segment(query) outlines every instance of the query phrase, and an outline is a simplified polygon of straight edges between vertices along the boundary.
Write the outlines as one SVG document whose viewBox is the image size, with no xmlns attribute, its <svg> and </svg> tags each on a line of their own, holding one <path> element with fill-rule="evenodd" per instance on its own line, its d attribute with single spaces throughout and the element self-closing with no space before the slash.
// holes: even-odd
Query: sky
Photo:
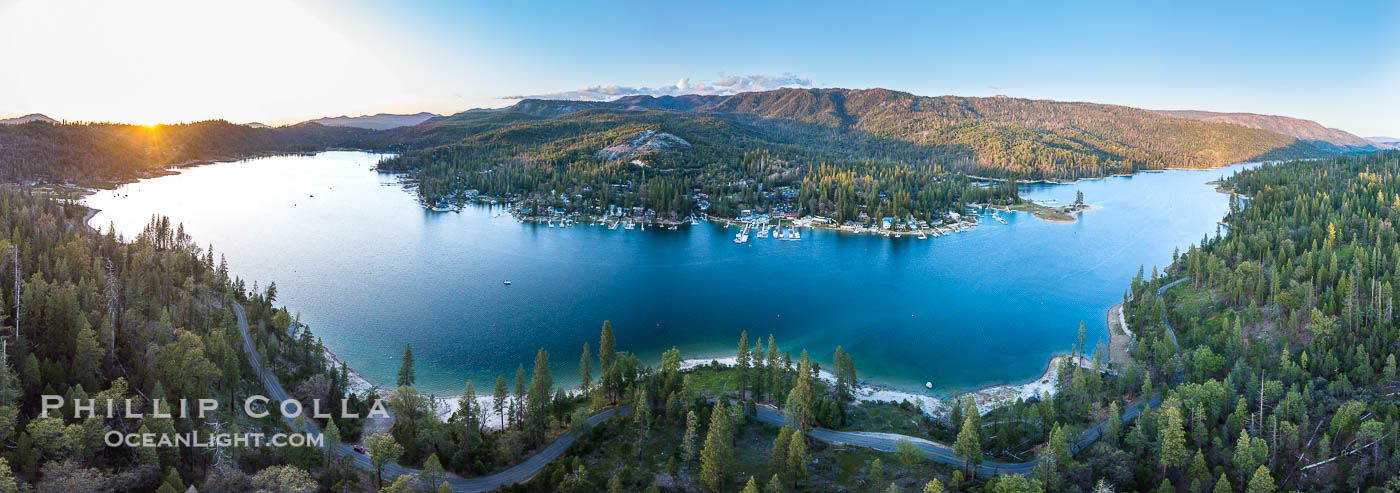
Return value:
<svg viewBox="0 0 1400 493">
<path fill-rule="evenodd" d="M 1400 2 L 1389 0 L 1344 2 L 1055 2 L 958 2 L 939 0 L 874 5 L 866 2 L 522 2 L 315 0 L 241 0 L 234 2 L 165 0 L 0 0 L 0 118 L 39 112 L 58 119 L 153 124 L 221 118 L 237 122 L 290 123 L 323 116 L 430 111 L 444 115 L 472 108 L 506 106 L 519 97 L 605 99 L 628 94 L 727 93 L 783 87 L 891 88 L 921 95 L 1008 96 L 1119 104 L 1152 109 L 1193 109 L 1277 114 L 1309 119 L 1363 136 L 1400 134 Z"/>
</svg>

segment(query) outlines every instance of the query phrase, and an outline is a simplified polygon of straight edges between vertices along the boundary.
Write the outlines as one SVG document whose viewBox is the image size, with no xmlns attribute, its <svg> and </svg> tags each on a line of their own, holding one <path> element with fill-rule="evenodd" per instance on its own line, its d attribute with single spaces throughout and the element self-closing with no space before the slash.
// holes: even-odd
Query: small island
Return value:
<svg viewBox="0 0 1400 493">
<path fill-rule="evenodd" d="M 986 207 L 994 210 L 1022 212 L 1030 213 L 1042 220 L 1059 223 L 1072 223 L 1076 221 L 1078 213 L 1099 208 L 1098 207 L 1084 203 L 1083 192 L 1077 192 L 1075 202 L 1071 204 L 1062 206 L 1053 206 L 1034 202 L 1033 200 L 1026 199 L 1013 204 L 998 206 L 994 205 Z"/>
</svg>

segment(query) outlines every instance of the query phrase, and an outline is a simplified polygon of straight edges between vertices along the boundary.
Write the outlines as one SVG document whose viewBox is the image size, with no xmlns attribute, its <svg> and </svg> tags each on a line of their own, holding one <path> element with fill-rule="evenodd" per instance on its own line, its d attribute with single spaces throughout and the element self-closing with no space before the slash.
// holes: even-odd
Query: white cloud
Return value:
<svg viewBox="0 0 1400 493">
<path fill-rule="evenodd" d="M 812 85 L 809 78 L 786 74 L 776 76 L 763 75 L 730 76 L 721 72 L 713 82 L 695 81 L 688 78 L 681 78 L 676 84 L 657 87 L 634 87 L 609 84 L 591 86 L 573 90 L 531 95 L 519 95 L 507 96 L 502 99 L 540 99 L 598 101 L 608 101 L 627 96 L 638 95 L 658 96 L 692 94 L 709 95 L 727 95 L 741 92 L 764 91 L 787 87 L 808 87 Z"/>
</svg>

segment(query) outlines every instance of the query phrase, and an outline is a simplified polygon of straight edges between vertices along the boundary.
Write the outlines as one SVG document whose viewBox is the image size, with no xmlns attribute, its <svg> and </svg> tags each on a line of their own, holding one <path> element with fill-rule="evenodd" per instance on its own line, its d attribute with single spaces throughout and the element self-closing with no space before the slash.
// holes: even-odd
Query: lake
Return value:
<svg viewBox="0 0 1400 493">
<path fill-rule="evenodd" d="M 754 238 L 746 246 L 732 243 L 734 230 L 713 224 L 641 231 L 579 225 L 562 229 L 518 222 L 499 208 L 469 207 L 459 212 L 426 211 L 395 176 L 374 172 L 379 155 L 360 152 L 326 152 L 311 156 L 278 156 L 194 167 L 91 195 L 85 202 L 101 210 L 90 223 L 133 237 L 155 213 L 169 216 L 202 244 L 210 244 L 248 284 L 277 282 L 279 305 L 286 304 L 334 352 L 376 384 L 393 385 L 405 343 L 413 346 L 419 390 L 457 394 L 469 377 L 487 391 L 498 372 L 510 379 L 518 364 L 530 368 L 537 348 L 549 350 L 557 383 L 576 387 L 579 352 L 584 341 L 596 350 L 601 322 L 612 320 L 620 350 L 631 351 L 653 364 L 672 345 L 688 358 L 733 356 L 741 329 L 765 338 L 770 332 L 795 359 L 804 347 L 825 367 L 838 344 L 851 353 L 863 380 L 917 392 L 930 380 L 940 395 L 1001 383 L 1017 383 L 1038 377 L 1051 356 L 1068 351 L 1084 321 L 1089 347 L 1108 340 L 1104 311 L 1119 301 L 1138 267 L 1166 266 L 1174 250 L 1200 241 L 1228 211 L 1228 198 L 1206 183 L 1250 165 L 1210 170 L 1181 170 L 1084 181 L 1073 185 L 1026 184 L 1023 197 L 1067 204 L 1082 190 L 1087 203 L 1098 206 L 1070 224 L 1045 222 L 1025 213 L 1002 213 L 1007 225 L 989 219 L 970 231 L 926 240 L 805 230 L 801 242 Z"/>
</svg>

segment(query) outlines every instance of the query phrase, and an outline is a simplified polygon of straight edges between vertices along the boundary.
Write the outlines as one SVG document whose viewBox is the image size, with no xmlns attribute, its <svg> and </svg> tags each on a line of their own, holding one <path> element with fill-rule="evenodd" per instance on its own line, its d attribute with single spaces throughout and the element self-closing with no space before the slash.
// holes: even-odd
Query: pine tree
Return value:
<svg viewBox="0 0 1400 493">
<path fill-rule="evenodd" d="M 793 428 L 797 432 L 805 433 L 810 430 L 814 421 L 813 404 L 814 397 L 812 388 L 810 363 L 804 360 L 800 366 L 796 376 L 793 389 L 789 392 L 785 406 L 786 426 Z"/>
<path fill-rule="evenodd" d="M 167 475 L 165 479 L 165 483 L 170 485 L 178 492 L 183 493 L 187 489 L 182 479 L 174 467 L 170 467 L 167 472 Z"/>
<path fill-rule="evenodd" d="M 499 416 L 501 427 L 505 428 L 507 424 L 505 417 L 505 413 L 507 409 L 507 385 L 503 375 L 498 374 L 494 388 L 492 405 L 494 412 Z"/>
<path fill-rule="evenodd" d="M 1236 469 L 1239 473 L 1241 485 L 1247 484 L 1250 480 L 1250 475 L 1259 465 L 1255 460 L 1252 445 L 1252 441 L 1246 430 L 1241 430 L 1239 439 L 1237 441 L 1233 459 Z"/>
<path fill-rule="evenodd" d="M 457 418 L 461 423 L 466 441 L 474 445 L 481 430 L 482 419 L 480 405 L 477 400 L 472 380 L 468 379 L 458 402 Z"/>
<path fill-rule="evenodd" d="M 511 413 L 512 423 L 520 422 L 523 418 L 525 413 L 525 401 L 527 385 L 523 364 L 519 364 L 514 379 L 513 398 L 511 404 Z"/>
<path fill-rule="evenodd" d="M 431 490 L 436 485 L 444 482 L 447 474 L 436 453 L 433 453 L 427 458 L 423 469 L 419 476 L 419 488 L 422 490 Z"/>
<path fill-rule="evenodd" d="M 786 467 L 788 473 L 792 478 L 795 486 L 808 477 L 810 464 L 807 451 L 805 436 L 798 431 L 794 431 L 789 442 Z"/>
<path fill-rule="evenodd" d="M 1189 456 L 1186 447 L 1182 416 L 1179 406 L 1174 399 L 1166 403 L 1164 413 L 1166 424 L 1159 428 L 1161 449 L 1160 458 L 1163 473 L 1170 468 L 1178 468 L 1186 465 Z"/>
<path fill-rule="evenodd" d="M 1255 471 L 1247 486 L 1246 493 L 1273 493 L 1275 490 L 1275 484 L 1269 470 L 1266 466 L 1260 465 Z"/>
<path fill-rule="evenodd" d="M 785 493 L 786 489 L 778 474 L 775 473 L 770 479 L 766 486 L 765 485 L 764 493 Z"/>
<path fill-rule="evenodd" d="M 411 349 L 411 345 L 406 344 L 404 353 L 402 357 L 401 366 L 399 370 L 396 385 L 400 387 L 409 386 L 414 386 L 416 379 L 414 372 L 414 361 Z"/>
<path fill-rule="evenodd" d="M 585 396 L 589 392 L 591 385 L 591 357 L 589 344 L 586 341 L 583 345 L 580 361 L 580 390 Z"/>
<path fill-rule="evenodd" d="M 1228 479 L 1224 473 L 1222 473 L 1217 481 L 1213 490 L 1213 493 L 1231 493 L 1233 491 Z"/>
<path fill-rule="evenodd" d="M 744 397 L 744 393 L 747 388 L 747 381 L 750 365 L 750 349 L 747 332 L 742 330 L 736 355 L 736 365 L 739 375 L 739 386 L 741 398 Z"/>
<path fill-rule="evenodd" d="M 682 445 L 683 459 L 685 464 L 689 465 L 691 460 L 695 457 L 695 444 L 697 436 L 698 418 L 693 409 L 686 414 L 686 430 L 683 439 Z"/>
<path fill-rule="evenodd" d="M 1057 423 L 1052 430 L 1048 443 L 1051 455 L 1054 459 L 1055 463 L 1059 466 L 1062 472 L 1072 466 L 1073 456 L 1069 448 L 1067 435 L 1064 429 Z"/>
<path fill-rule="evenodd" d="M 324 430 L 323 435 L 326 446 L 326 458 L 329 460 L 338 454 L 337 450 L 342 441 L 341 433 L 336 424 L 334 419 L 329 419 Z"/>
<path fill-rule="evenodd" d="M 537 353 L 532 376 L 526 398 L 526 419 L 527 429 L 534 443 L 539 443 L 543 441 L 546 430 L 549 415 L 552 408 L 553 384 L 549 366 L 548 352 L 541 348 Z"/>
<path fill-rule="evenodd" d="M 982 446 L 979 435 L 980 421 L 980 416 L 973 400 L 969 398 L 966 405 L 964 421 L 958 433 L 954 446 L 954 452 L 963 457 L 964 461 L 964 469 L 971 477 L 975 477 L 976 468 L 982 461 Z"/>
<path fill-rule="evenodd" d="M 1116 446 L 1121 435 L 1122 424 L 1121 413 L 1117 400 L 1113 400 L 1110 404 L 1107 418 L 1106 427 L 1103 438 L 1108 444 Z"/>
<path fill-rule="evenodd" d="M 651 419 L 650 404 L 645 387 L 639 386 L 634 392 L 634 397 L 631 414 L 634 432 L 636 436 L 634 449 L 638 456 L 640 457 L 643 450 L 643 446 L 649 433 Z"/>
<path fill-rule="evenodd" d="M 599 358 L 601 365 L 600 369 L 604 372 L 608 371 L 615 359 L 616 353 L 616 343 L 610 321 L 605 320 L 602 327 L 599 349 Z"/>
<path fill-rule="evenodd" d="M 1192 478 L 1191 489 L 1191 493 L 1205 493 L 1209 488 L 1211 484 L 1211 473 L 1202 452 L 1199 448 L 1193 458 L 1187 475 Z"/>
<path fill-rule="evenodd" d="M 768 375 L 768 400 L 771 404 L 775 399 L 780 396 L 783 370 L 779 367 L 779 358 L 780 350 L 776 344 L 774 336 L 769 334 L 767 352 L 765 364 Z"/>
<path fill-rule="evenodd" d="M 885 473 L 883 463 L 880 458 L 876 458 L 869 464 L 869 468 L 867 484 L 870 485 L 871 490 L 878 491 L 881 485 L 885 484 Z"/>
<path fill-rule="evenodd" d="M 770 452 L 770 466 L 776 471 L 780 473 L 785 473 L 786 469 L 788 449 L 792 435 L 791 427 L 782 427 L 778 435 L 775 439 Z"/>
<path fill-rule="evenodd" d="M 761 493 L 759 488 L 754 477 L 750 475 L 750 477 L 744 488 L 741 493 Z"/>
<path fill-rule="evenodd" d="M 835 380 L 835 384 L 833 388 L 838 404 L 850 399 L 852 394 L 851 390 L 855 383 L 854 378 L 854 369 L 852 361 L 850 357 L 841 346 L 837 346 L 833 357 Z"/>
<path fill-rule="evenodd" d="M 705 443 L 701 453 L 701 482 L 709 491 L 718 492 L 723 490 L 725 479 L 730 471 L 730 462 L 732 458 L 732 433 L 729 412 L 724 403 L 720 402 L 712 411 L 710 424 Z"/>
</svg>

